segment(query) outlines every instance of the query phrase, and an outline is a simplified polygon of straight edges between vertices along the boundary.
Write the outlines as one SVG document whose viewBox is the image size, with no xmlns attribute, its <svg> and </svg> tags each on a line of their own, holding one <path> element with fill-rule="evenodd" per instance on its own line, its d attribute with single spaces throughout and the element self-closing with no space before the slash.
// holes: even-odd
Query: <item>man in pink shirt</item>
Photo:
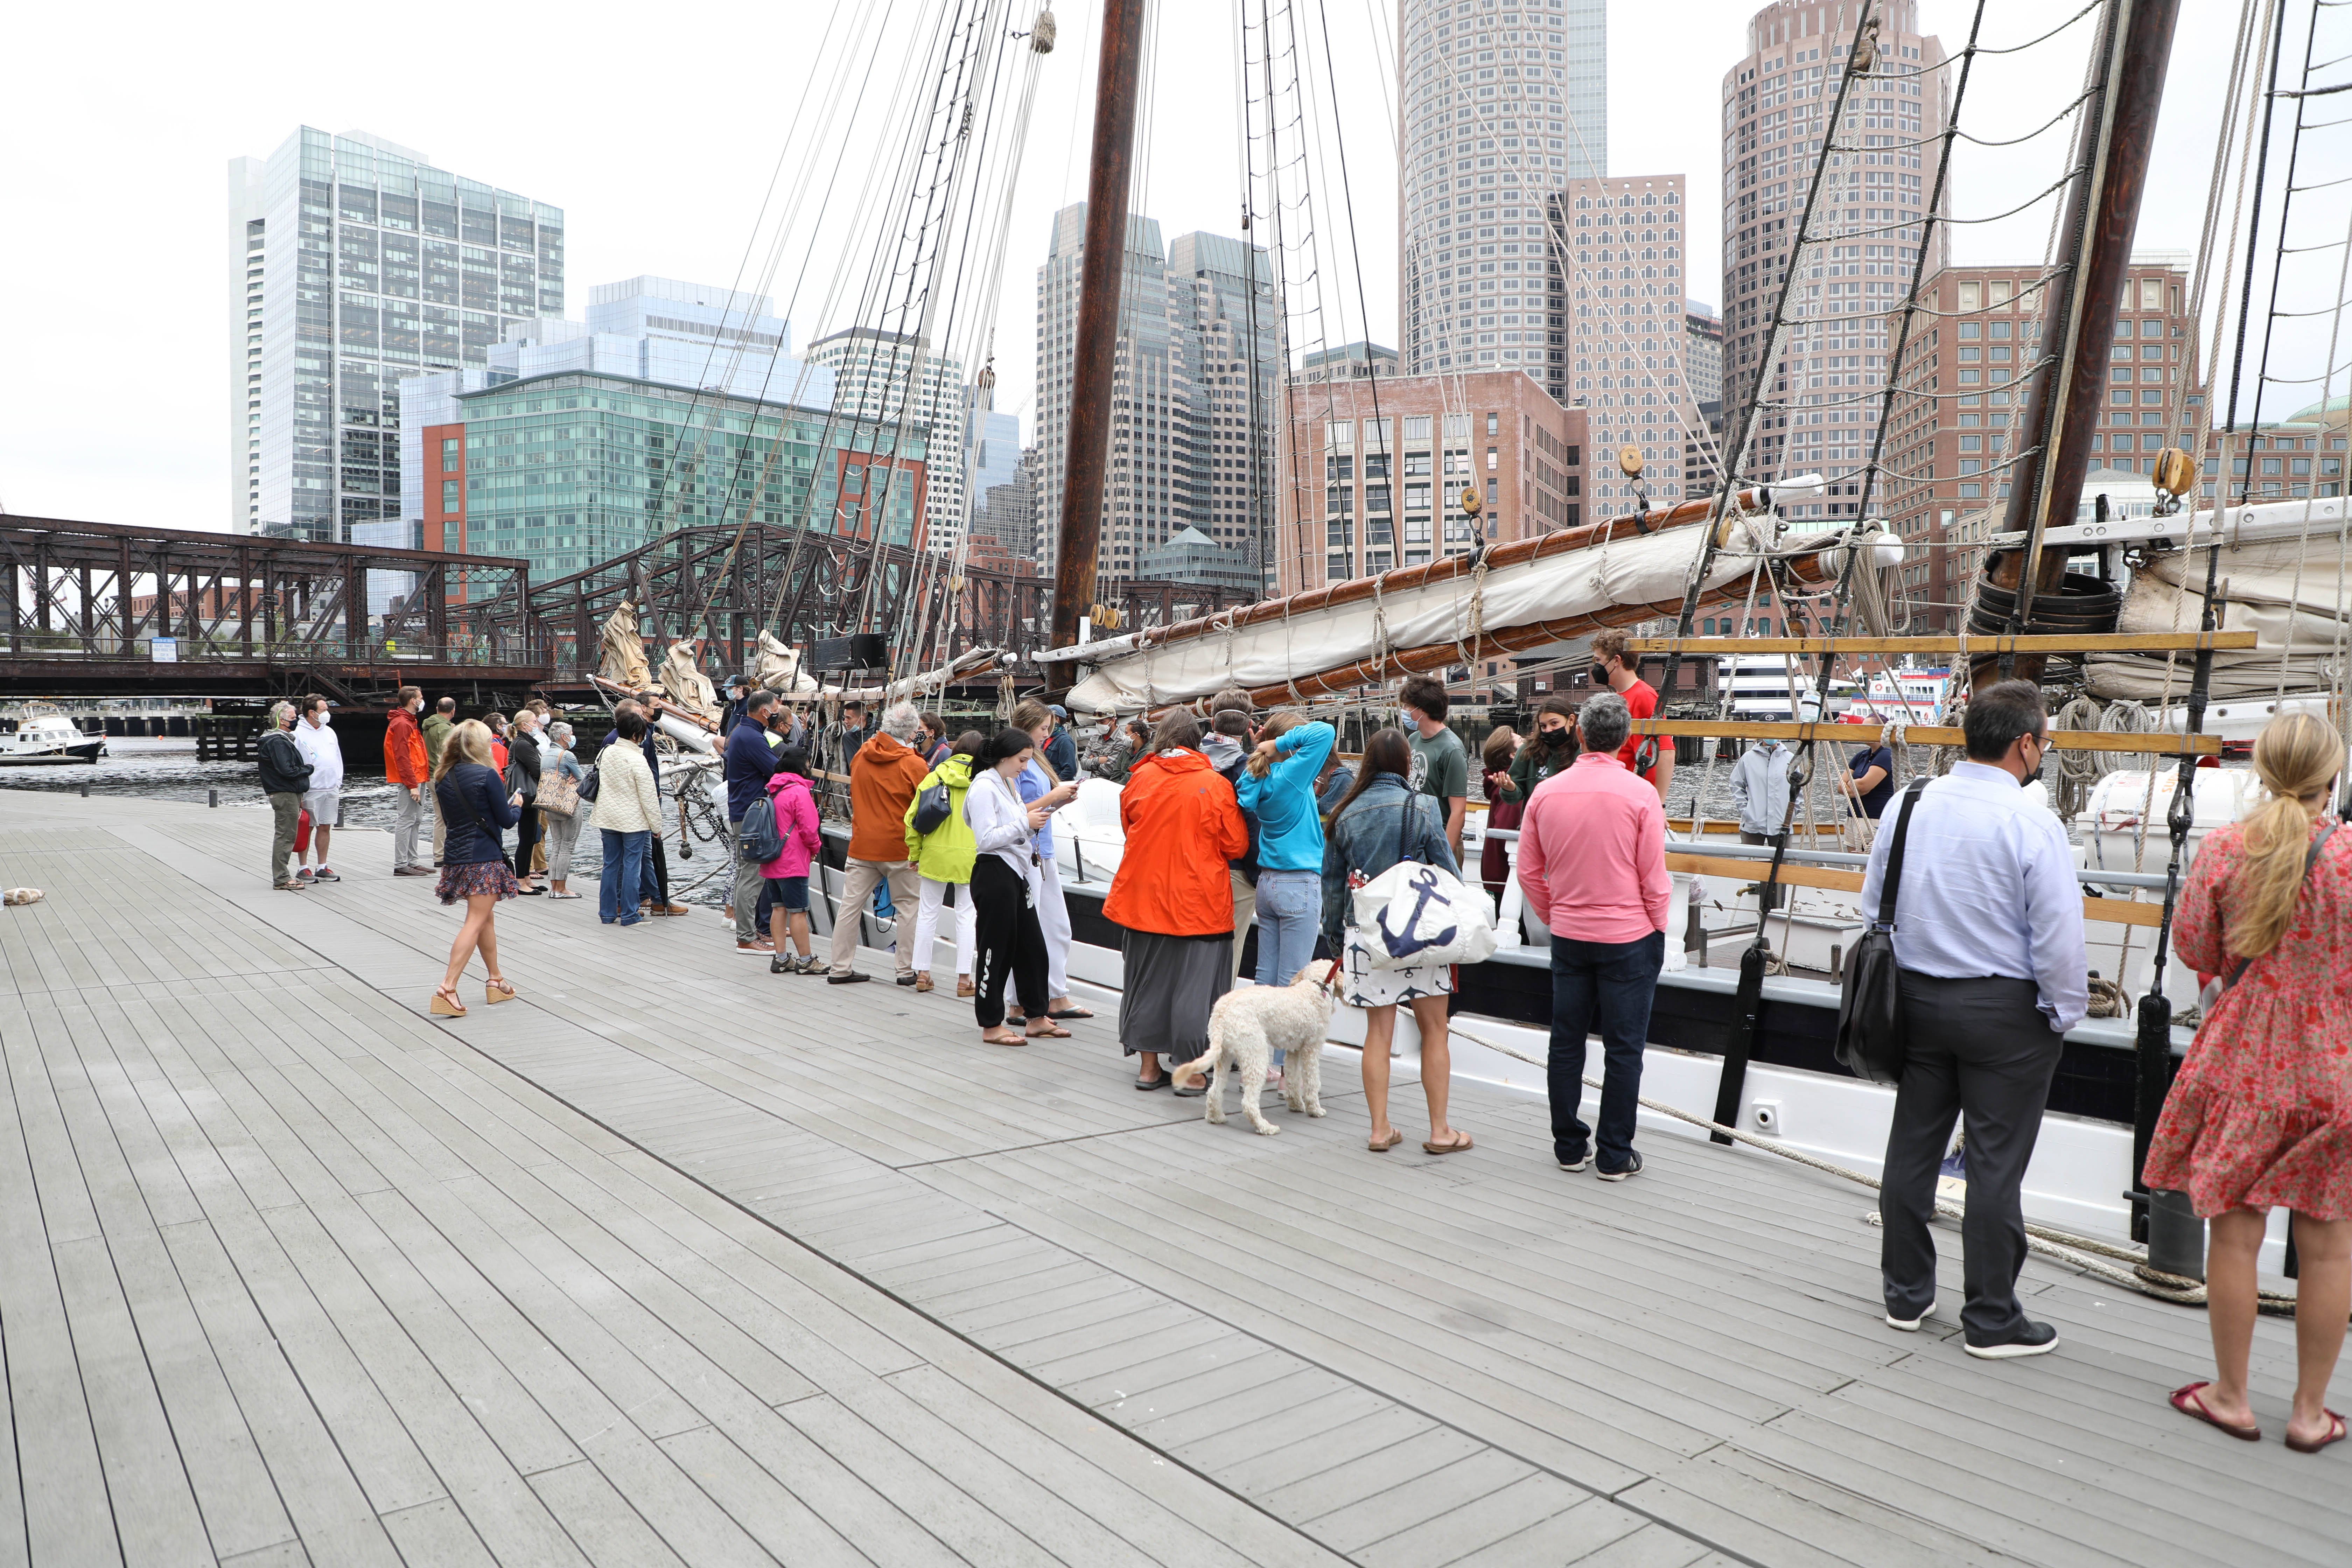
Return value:
<svg viewBox="0 0 2352 1568">
<path fill-rule="evenodd" d="M 1598 1174 L 1603 1181 L 1621 1181 L 1643 1169 L 1633 1144 L 1637 1100 L 1654 992 L 1663 962 L 1672 885 L 1664 862 L 1664 821 L 1660 794 L 1617 759 L 1630 730 L 1631 713 L 1622 695 L 1605 691 L 1587 700 L 1579 713 L 1582 753 L 1571 767 L 1547 779 L 1531 793 L 1520 826 L 1517 873 L 1528 907 L 1550 931 L 1553 1002 L 1548 1070 L 1556 1159 L 1563 1170 L 1582 1171 L 1598 1152 Z M 1580 1118 L 1588 1037 L 1596 1023 L 1602 1038 L 1606 1064 L 1596 1132 Z"/>
</svg>

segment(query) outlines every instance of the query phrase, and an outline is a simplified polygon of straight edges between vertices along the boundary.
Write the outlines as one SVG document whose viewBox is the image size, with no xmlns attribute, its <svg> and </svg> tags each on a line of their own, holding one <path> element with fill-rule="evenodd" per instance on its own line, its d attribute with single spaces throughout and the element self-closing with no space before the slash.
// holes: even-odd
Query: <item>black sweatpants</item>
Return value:
<svg viewBox="0 0 2352 1568">
<path fill-rule="evenodd" d="M 975 1012 L 979 1026 L 986 1031 L 1002 1026 L 1005 1016 L 1004 994 L 1009 978 L 1026 1016 L 1044 1019 L 1051 1000 L 1047 994 L 1047 954 L 1036 909 L 1031 900 L 1027 880 L 993 853 L 978 856 L 970 884 L 974 910 L 977 957 Z"/>
<path fill-rule="evenodd" d="M 1935 1301 L 1937 1253 L 1929 1227 L 1940 1167 L 1958 1112 L 1962 1119 L 1968 1185 L 1963 1225 L 1964 1333 L 1972 1343 L 1996 1342 L 2012 1333 L 2023 1317 L 2014 1288 L 2028 1250 L 2021 1212 L 2021 1182 L 2036 1143 L 2063 1042 L 2037 1005 L 2038 988 L 2033 981 L 2002 977 L 1940 979 L 1905 970 L 1898 978 L 1908 1052 L 1897 1089 L 1883 1173 L 1882 1285 L 1888 1314 L 1906 1321 L 1921 1316 Z"/>
</svg>

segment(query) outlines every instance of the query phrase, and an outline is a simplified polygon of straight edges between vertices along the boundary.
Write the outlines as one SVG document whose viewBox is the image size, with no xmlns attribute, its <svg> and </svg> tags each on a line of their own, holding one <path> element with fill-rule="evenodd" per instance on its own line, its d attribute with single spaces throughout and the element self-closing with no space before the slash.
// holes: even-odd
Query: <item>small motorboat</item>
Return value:
<svg viewBox="0 0 2352 1568">
<path fill-rule="evenodd" d="M 26 704 L 20 713 L 18 727 L 12 734 L 0 735 L 0 766 L 94 763 L 107 752 L 103 737 L 85 736 L 69 719 L 48 703 L 34 702 Z"/>
</svg>

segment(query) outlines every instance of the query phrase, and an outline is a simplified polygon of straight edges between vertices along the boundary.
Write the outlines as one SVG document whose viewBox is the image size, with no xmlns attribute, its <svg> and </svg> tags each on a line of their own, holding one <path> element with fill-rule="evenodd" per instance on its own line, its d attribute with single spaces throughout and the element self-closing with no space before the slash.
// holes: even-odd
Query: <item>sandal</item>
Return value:
<svg viewBox="0 0 2352 1568">
<path fill-rule="evenodd" d="M 2168 1402 L 2174 1409 L 2208 1424 L 2235 1438 L 2245 1441 L 2259 1441 L 2262 1436 L 2260 1426 L 2251 1423 L 2240 1426 L 2222 1421 L 2211 1413 L 2200 1397 L 2200 1391 L 2210 1386 L 2210 1382 L 2200 1381 L 2183 1386 L 2168 1394 Z"/>
<path fill-rule="evenodd" d="M 1061 1009 L 1049 1010 L 1046 1016 L 1055 1021 L 1062 1021 L 1094 1018 L 1096 1015 L 1090 1010 L 1076 1006 L 1071 1006 Z"/>
<path fill-rule="evenodd" d="M 1386 1139 L 1367 1141 L 1370 1152 L 1385 1153 L 1398 1146 L 1403 1141 L 1403 1134 L 1393 1127 Z"/>
<path fill-rule="evenodd" d="M 2307 1454 L 2315 1454 L 2326 1447 L 2345 1438 L 2347 1435 L 2346 1418 L 2329 1409 L 2326 1413 L 2330 1418 L 2329 1434 L 2315 1442 L 2307 1442 L 2289 1436 L 2284 1438 L 2286 1446 L 2293 1451 Z"/>
<path fill-rule="evenodd" d="M 914 989 L 919 993 L 929 993 L 934 989 L 934 983 L 929 972 L 919 972 L 915 977 Z"/>
<path fill-rule="evenodd" d="M 1474 1141 L 1469 1133 L 1455 1129 L 1453 1140 L 1444 1143 L 1424 1141 L 1423 1146 L 1425 1152 L 1434 1155 L 1441 1155 L 1467 1151 L 1474 1147 Z"/>
<path fill-rule="evenodd" d="M 1139 1091 L 1150 1091 L 1167 1088 L 1170 1082 L 1170 1077 L 1164 1072 L 1160 1076 L 1149 1080 L 1139 1079 L 1133 1081 L 1133 1088 Z"/>
<path fill-rule="evenodd" d="M 1004 1047 L 1025 1047 L 1026 1037 L 1018 1032 L 1002 1029 L 994 1032 L 983 1032 L 981 1037 L 983 1044 Z"/>
<path fill-rule="evenodd" d="M 581 899 L 583 895 L 575 892 L 553 890 L 550 889 L 548 896 L 554 900 L 572 900 Z"/>
<path fill-rule="evenodd" d="M 1071 1032 L 1053 1025 L 1049 1020 L 1030 1020 L 1030 1026 L 1026 1030 L 1026 1038 L 1071 1038 Z M 1046 1026 L 1041 1028 L 1034 1026 L 1042 1021 Z"/>
<path fill-rule="evenodd" d="M 458 997 L 454 986 L 443 985 L 436 988 L 428 1010 L 432 1016 L 460 1017 L 467 1016 L 467 1011 Z"/>
<path fill-rule="evenodd" d="M 958 975 L 956 986 L 956 994 L 959 999 L 971 999 L 977 995 L 977 987 L 969 976 Z"/>
<path fill-rule="evenodd" d="M 512 985 L 501 978 L 492 977 L 486 981 L 486 1004 L 495 1005 L 514 999 L 517 994 Z"/>
</svg>

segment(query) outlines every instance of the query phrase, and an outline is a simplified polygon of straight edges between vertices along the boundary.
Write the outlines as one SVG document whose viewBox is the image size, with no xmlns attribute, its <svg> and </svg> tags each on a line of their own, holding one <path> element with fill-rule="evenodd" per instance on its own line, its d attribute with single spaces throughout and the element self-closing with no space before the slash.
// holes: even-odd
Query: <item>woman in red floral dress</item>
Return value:
<svg viewBox="0 0 2352 1568">
<path fill-rule="evenodd" d="M 2347 1424 L 2322 1403 L 2346 1333 L 2352 1292 L 2352 832 L 2338 832 L 2326 810 L 2346 752 L 2333 727 L 2309 713 L 2274 719 L 2255 742 L 2253 766 L 2272 796 L 2246 820 L 2209 834 L 2195 860 L 2174 931 L 2174 952 L 2183 964 L 2235 982 L 2210 1006 L 2165 1105 L 2144 1169 L 2147 1187 L 2187 1191 L 2196 1213 L 2210 1220 L 2207 1288 L 2218 1377 L 2174 1392 L 2174 1407 L 2250 1441 L 2261 1436 L 2247 1398 L 2248 1363 L 2257 1306 L 2256 1265 L 2271 1205 L 2290 1208 L 2300 1264 L 2297 1317 L 2298 1380 L 2285 1441 L 2307 1453 L 2343 1438 Z"/>
</svg>

